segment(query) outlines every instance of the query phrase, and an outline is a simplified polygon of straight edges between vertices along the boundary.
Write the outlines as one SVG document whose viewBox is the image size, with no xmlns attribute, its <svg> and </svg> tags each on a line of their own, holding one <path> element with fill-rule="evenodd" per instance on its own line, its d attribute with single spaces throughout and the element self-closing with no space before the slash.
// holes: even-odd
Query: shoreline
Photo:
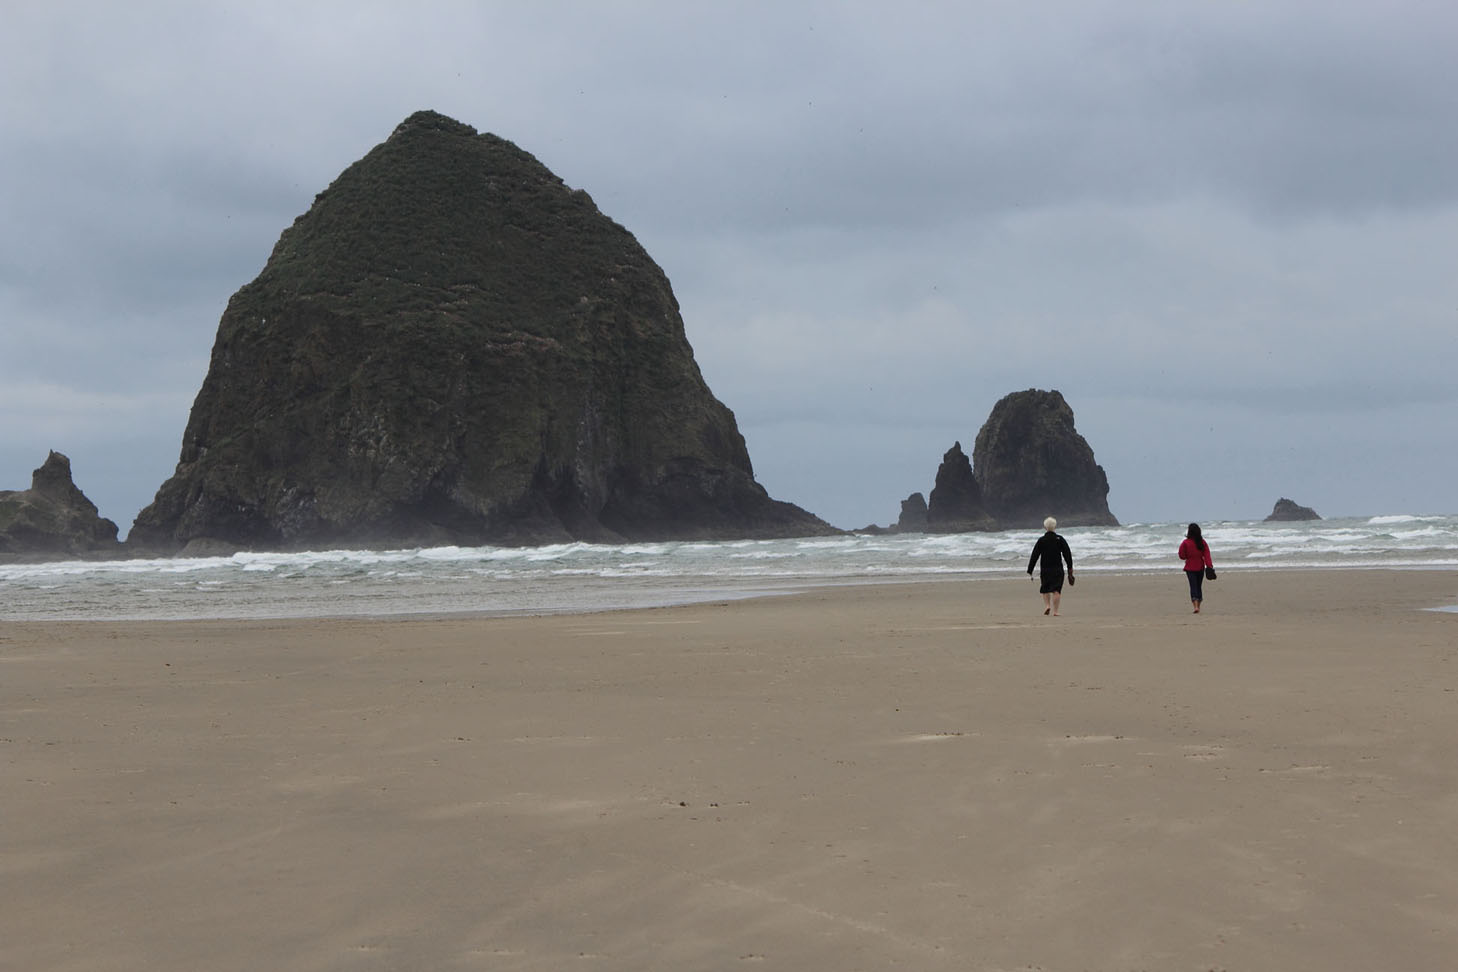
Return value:
<svg viewBox="0 0 1458 972">
<path fill-rule="evenodd" d="M 536 548 L 440 548 L 391 551 L 332 551 L 239 555 L 227 558 L 0 566 L 0 623 L 17 620 L 130 619 L 495 616 L 538 615 L 704 602 L 834 586 L 1020 577 L 1034 538 L 1020 532 L 836 537 L 792 540 L 609 545 L 567 544 Z M 1210 524 L 1218 566 L 1228 571 L 1441 570 L 1458 568 L 1458 516 L 1399 516 L 1273 524 L 1254 522 Z M 1105 528 L 1072 528 L 1068 533 L 1080 573 L 1091 582 L 1102 576 L 1154 577 L 1179 568 L 1173 553 L 1185 529 L 1176 523 Z"/>
<path fill-rule="evenodd" d="M 1208 585 L 1204 613 L 1191 616 L 1183 580 L 1091 574 L 1065 593 L 1061 618 L 1043 618 L 1036 588 L 1020 576 L 820 588 L 786 596 L 568 615 L 439 618 L 0 623 L 0 789 L 7 794 L 0 871 L 17 891 L 0 917 L 0 966 L 63 971 L 145 969 L 641 968 L 968 969 L 1441 968 L 1458 950 L 1458 765 L 1458 618 L 1426 607 L 1456 599 L 1453 571 L 1230 571 Z"/>
<path fill-rule="evenodd" d="M 43 616 L 0 616 L 0 624 L 73 624 L 80 623 L 125 624 L 180 623 L 207 621 L 235 623 L 307 622 L 321 620 L 391 621 L 510 618 L 542 618 L 670 608 L 801 595 L 817 591 L 894 586 L 980 583 L 1021 579 L 1025 575 L 1007 567 L 989 567 L 952 573 L 905 576 L 864 576 L 803 579 L 777 585 L 756 578 L 717 587 L 701 584 L 690 597 L 647 588 L 636 591 L 639 600 L 615 604 L 594 603 L 584 606 L 498 608 L 464 607 L 456 609 L 389 610 L 329 613 L 325 611 L 288 613 L 189 614 L 127 617 L 59 614 Z M 1340 572 L 1418 574 L 1452 574 L 1455 568 L 1405 564 L 1377 566 L 1364 564 L 1262 567 L 1221 565 L 1222 577 Z M 1179 576 L 1178 570 L 1165 567 L 1098 566 L 1077 568 L 1078 575 L 1112 579 L 1149 579 Z M 1433 604 L 1428 610 L 1458 612 L 1458 592 L 1446 598 L 1453 603 Z"/>
</svg>

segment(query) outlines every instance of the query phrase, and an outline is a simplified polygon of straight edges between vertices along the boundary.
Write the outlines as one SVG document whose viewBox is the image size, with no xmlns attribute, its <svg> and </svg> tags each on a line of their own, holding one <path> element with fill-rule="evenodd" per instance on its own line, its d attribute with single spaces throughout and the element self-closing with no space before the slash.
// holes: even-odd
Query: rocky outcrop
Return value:
<svg viewBox="0 0 1458 972">
<path fill-rule="evenodd" d="M 943 456 L 927 506 L 926 528 L 928 532 L 947 533 L 997 529 L 997 525 L 986 509 L 980 488 L 974 476 L 971 461 L 963 451 L 958 440 Z"/>
<path fill-rule="evenodd" d="M 1322 519 L 1313 509 L 1300 505 L 1289 499 L 1282 497 L 1275 503 L 1272 513 L 1266 517 L 1264 522 L 1283 521 L 1302 521 L 1317 520 Z"/>
<path fill-rule="evenodd" d="M 1107 504 L 1108 480 L 1087 442 L 1075 429 L 1073 412 L 1059 392 L 1032 389 L 1007 395 L 997 403 L 976 437 L 973 459 L 977 484 L 987 511 L 1002 528 L 1038 528 L 1049 514 L 1055 516 L 1061 526 L 1118 525 Z"/>
<path fill-rule="evenodd" d="M 189 418 L 176 471 L 132 526 L 130 544 L 174 551 L 188 544 L 284 549 L 336 545 L 531 543 L 577 540 L 773 537 L 840 532 L 797 506 L 773 500 L 757 482 L 733 413 L 712 395 L 696 365 L 668 279 L 630 233 L 518 146 L 432 112 L 407 118 L 387 140 L 343 172 L 281 236 L 261 274 L 232 297 L 219 324 L 209 369 Z"/>
<path fill-rule="evenodd" d="M 1061 526 L 1118 525 L 1107 505 L 1108 481 L 1087 442 L 1075 430 L 1072 410 L 1058 391 L 1030 390 L 1011 394 L 999 401 L 977 435 L 973 459 L 969 460 L 958 442 L 944 455 L 924 515 L 916 507 L 922 496 L 917 492 L 903 502 L 901 518 L 888 532 L 955 532 L 1040 528 L 1046 515 L 1056 516 Z"/>
<path fill-rule="evenodd" d="M 900 515 L 894 528 L 895 532 L 915 533 L 924 532 L 928 529 L 929 510 L 927 502 L 922 493 L 914 492 L 907 499 L 902 501 Z"/>
<path fill-rule="evenodd" d="M 122 548 L 117 539 L 118 527 L 112 520 L 100 517 L 98 509 L 73 482 L 70 461 L 66 455 L 51 451 L 41 467 L 33 471 L 31 488 L 19 491 L 0 491 L 0 557 L 11 559 L 70 557 L 90 558 L 120 555 Z"/>
</svg>

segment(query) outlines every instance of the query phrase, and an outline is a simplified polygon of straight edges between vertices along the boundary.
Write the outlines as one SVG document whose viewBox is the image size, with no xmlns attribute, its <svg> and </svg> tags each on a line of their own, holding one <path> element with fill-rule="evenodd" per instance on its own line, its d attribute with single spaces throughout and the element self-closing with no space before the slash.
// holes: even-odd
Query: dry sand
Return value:
<svg viewBox="0 0 1458 972">
<path fill-rule="evenodd" d="M 1191 616 L 1182 576 L 1084 576 L 1053 619 L 1025 579 L 839 589 L 735 603 L 569 617 L 390 621 L 0 624 L 0 968 L 18 970 L 734 969 L 1115 970 L 1438 970 L 1458 967 L 1458 615 L 1422 610 L 1458 602 L 1458 577 L 1443 572 L 1226 572 L 1208 588 L 1207 612 Z"/>
</svg>

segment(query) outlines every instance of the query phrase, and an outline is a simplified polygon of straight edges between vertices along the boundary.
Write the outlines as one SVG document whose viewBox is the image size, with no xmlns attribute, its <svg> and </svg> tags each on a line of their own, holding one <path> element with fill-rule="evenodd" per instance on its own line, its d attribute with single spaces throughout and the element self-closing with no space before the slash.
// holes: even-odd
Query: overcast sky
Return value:
<svg viewBox="0 0 1458 972">
<path fill-rule="evenodd" d="M 77 484 L 124 533 L 176 465 L 182 434 L 227 298 L 258 274 L 278 236 L 338 174 L 418 109 L 430 108 L 517 143 L 632 232 L 670 277 L 704 378 L 736 415 L 763 486 L 844 528 L 894 522 L 902 498 L 931 489 L 941 454 L 959 439 L 967 452 L 997 399 L 1027 387 L 1061 390 L 1111 483 L 1110 508 L 1123 522 L 1259 519 L 1284 495 L 1329 516 L 1458 511 L 1458 8 L 1448 0 L 1198 2 L 746 2 L 176 3 L 7 0 L 0 38 L 0 489 L 25 489 L 50 448 L 70 455 Z"/>
</svg>

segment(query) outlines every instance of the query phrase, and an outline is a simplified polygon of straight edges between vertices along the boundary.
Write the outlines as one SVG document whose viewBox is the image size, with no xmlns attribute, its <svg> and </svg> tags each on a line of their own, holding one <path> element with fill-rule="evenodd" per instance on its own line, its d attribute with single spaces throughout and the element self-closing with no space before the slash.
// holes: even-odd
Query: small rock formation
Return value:
<svg viewBox="0 0 1458 972">
<path fill-rule="evenodd" d="M 915 533 L 926 532 L 928 525 L 929 508 L 926 500 L 921 492 L 914 492 L 907 499 L 902 501 L 900 515 L 893 531 L 900 533 Z"/>
<path fill-rule="evenodd" d="M 1266 517 L 1264 522 L 1283 521 L 1299 521 L 1318 520 L 1322 518 L 1311 508 L 1302 506 L 1287 498 L 1282 497 L 1275 503 L 1272 513 Z"/>
<path fill-rule="evenodd" d="M 926 531 L 937 533 L 949 533 L 996 529 L 997 525 L 986 509 L 979 485 L 974 476 L 971 461 L 962 450 L 959 440 L 944 455 L 936 475 L 935 484 L 927 505 Z"/>
<path fill-rule="evenodd" d="M 427 110 L 408 117 L 389 138 L 343 172 L 281 236 L 260 276 L 232 296 L 219 324 L 208 372 L 192 409 L 175 472 L 137 518 L 128 543 L 142 549 L 295 549 L 344 544 L 375 546 L 798 536 L 841 532 L 801 508 L 771 499 L 756 479 L 733 413 L 713 396 L 698 370 L 668 278 L 628 231 L 601 213 L 586 192 L 571 189 L 530 154 L 502 139 Z"/>
<path fill-rule="evenodd" d="M 121 555 L 122 547 L 117 539 L 118 527 L 112 520 L 100 517 L 98 509 L 73 483 L 69 457 L 51 450 L 42 466 L 34 471 L 30 490 L 0 492 L 0 557 L 7 559 L 34 559 L 72 556 L 90 558 Z"/>
<path fill-rule="evenodd" d="M 1061 527 L 1119 525 L 1107 506 L 1108 481 L 1089 444 L 1075 429 L 1073 412 L 1059 392 L 1031 389 L 1006 395 L 995 406 L 975 439 L 974 466 L 983 504 L 1002 529 L 1039 528 L 1047 515 L 1055 515 Z"/>
</svg>

